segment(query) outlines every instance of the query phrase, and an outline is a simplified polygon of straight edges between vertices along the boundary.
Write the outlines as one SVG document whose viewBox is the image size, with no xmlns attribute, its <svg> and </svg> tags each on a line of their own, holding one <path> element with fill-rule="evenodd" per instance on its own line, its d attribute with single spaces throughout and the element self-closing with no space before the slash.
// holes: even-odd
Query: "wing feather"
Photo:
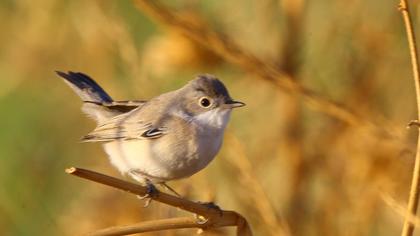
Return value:
<svg viewBox="0 0 420 236">
<path fill-rule="evenodd" d="M 116 116 L 99 126 L 93 131 L 87 135 L 82 138 L 82 142 L 107 142 L 117 140 L 147 139 L 155 139 L 160 137 L 166 134 L 167 128 L 162 126 L 163 127 L 157 127 L 149 123 L 145 122 L 141 120 L 136 120 L 131 118 L 133 111 L 126 113 Z"/>
<path fill-rule="evenodd" d="M 83 138 L 82 141 L 87 142 L 107 142 L 117 140 L 148 139 L 156 139 L 164 136 L 171 125 L 171 120 L 173 119 L 171 111 L 174 105 L 173 100 L 176 95 L 176 91 L 173 91 L 154 98 L 146 102 L 139 101 L 137 104 L 131 104 L 138 107 L 132 110 L 113 117 L 104 121 L 94 130 Z M 114 102 L 110 106 L 125 106 L 131 105 L 123 102 L 118 103 Z"/>
</svg>

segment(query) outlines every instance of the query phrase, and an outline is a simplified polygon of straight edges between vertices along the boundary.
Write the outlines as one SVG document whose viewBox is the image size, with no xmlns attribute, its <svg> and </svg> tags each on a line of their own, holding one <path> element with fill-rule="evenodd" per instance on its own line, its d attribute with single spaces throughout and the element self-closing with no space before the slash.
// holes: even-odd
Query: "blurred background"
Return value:
<svg viewBox="0 0 420 236">
<path fill-rule="evenodd" d="M 256 235 L 396 235 L 401 231 L 403 219 L 397 209 L 406 205 L 415 153 L 416 129 L 406 129 L 407 122 L 417 117 L 413 82 L 403 22 L 397 8 L 398 1 L 385 0 L 309 1 L 304 0 L 218 1 L 179 0 L 162 2 L 196 21 L 205 21 L 211 29 L 222 32 L 244 50 L 274 65 L 279 70 L 322 96 L 338 102 L 375 124 L 391 125 L 398 134 L 391 138 L 373 134 L 363 126 L 351 125 L 309 108 L 298 94 L 291 95 L 237 66 L 231 64 L 204 46 L 156 22 L 137 9 L 131 1 L 106 1 L 2 0 L 0 4 L 0 149 L 0 235 L 78 235 L 101 228 L 190 214 L 153 202 L 149 208 L 142 208 L 143 203 L 136 196 L 67 175 L 63 170 L 73 165 L 120 177 L 119 173 L 112 168 L 99 144 L 80 143 L 79 138 L 93 129 L 96 125 L 80 112 L 81 100 L 54 74 L 55 70 L 84 72 L 96 79 L 116 100 L 145 99 L 180 87 L 199 73 L 214 73 L 226 84 L 233 98 L 246 102 L 247 106 L 234 112 L 226 134 L 222 150 L 208 168 L 188 179 L 171 182 L 171 186 L 189 199 L 215 202 L 224 209 L 238 211 L 248 219 Z M 197 230 L 178 230 L 144 234 L 149 235 L 193 235 Z M 412 1 L 413 17 L 417 32 L 419 6 L 417 1 Z M 233 229 L 219 229 L 204 235 L 233 235 Z"/>
</svg>

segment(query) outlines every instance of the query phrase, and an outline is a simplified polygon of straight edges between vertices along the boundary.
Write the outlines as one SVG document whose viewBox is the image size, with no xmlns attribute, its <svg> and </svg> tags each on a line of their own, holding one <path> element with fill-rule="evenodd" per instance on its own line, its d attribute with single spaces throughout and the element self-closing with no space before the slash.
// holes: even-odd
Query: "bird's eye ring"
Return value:
<svg viewBox="0 0 420 236">
<path fill-rule="evenodd" d="M 210 99 L 211 98 L 205 97 L 203 97 L 199 99 L 199 105 L 202 107 L 206 108 L 210 107 L 212 103 Z"/>
</svg>

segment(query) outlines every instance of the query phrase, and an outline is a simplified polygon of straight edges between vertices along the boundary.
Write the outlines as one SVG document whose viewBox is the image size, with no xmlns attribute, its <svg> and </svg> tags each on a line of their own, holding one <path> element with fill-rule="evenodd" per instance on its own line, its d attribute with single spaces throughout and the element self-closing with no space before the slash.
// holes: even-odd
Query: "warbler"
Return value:
<svg viewBox="0 0 420 236">
<path fill-rule="evenodd" d="M 168 181 L 189 177 L 206 167 L 214 158 L 221 148 L 225 129 L 229 121 L 232 109 L 244 106 L 243 102 L 233 100 L 224 84 L 214 76 L 209 74 L 199 75 L 180 89 L 164 93 L 149 100 L 119 101 L 114 101 L 95 81 L 85 74 L 71 71 L 67 73 L 57 71 L 58 75 L 79 95 L 83 102 L 82 110 L 97 122 L 97 127 L 91 132 L 82 138 L 82 142 L 101 142 L 111 162 L 123 175 L 128 175 L 145 186 L 152 188 L 154 184 L 164 184 Z"/>
</svg>

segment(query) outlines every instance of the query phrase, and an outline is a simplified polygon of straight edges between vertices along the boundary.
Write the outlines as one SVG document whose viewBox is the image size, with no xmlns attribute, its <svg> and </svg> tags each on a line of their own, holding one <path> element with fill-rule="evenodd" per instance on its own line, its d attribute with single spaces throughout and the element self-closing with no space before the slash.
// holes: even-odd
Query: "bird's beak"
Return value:
<svg viewBox="0 0 420 236">
<path fill-rule="evenodd" d="M 226 107 L 229 108 L 236 108 L 245 106 L 245 103 L 238 101 L 231 100 L 227 100 L 225 103 Z"/>
</svg>

